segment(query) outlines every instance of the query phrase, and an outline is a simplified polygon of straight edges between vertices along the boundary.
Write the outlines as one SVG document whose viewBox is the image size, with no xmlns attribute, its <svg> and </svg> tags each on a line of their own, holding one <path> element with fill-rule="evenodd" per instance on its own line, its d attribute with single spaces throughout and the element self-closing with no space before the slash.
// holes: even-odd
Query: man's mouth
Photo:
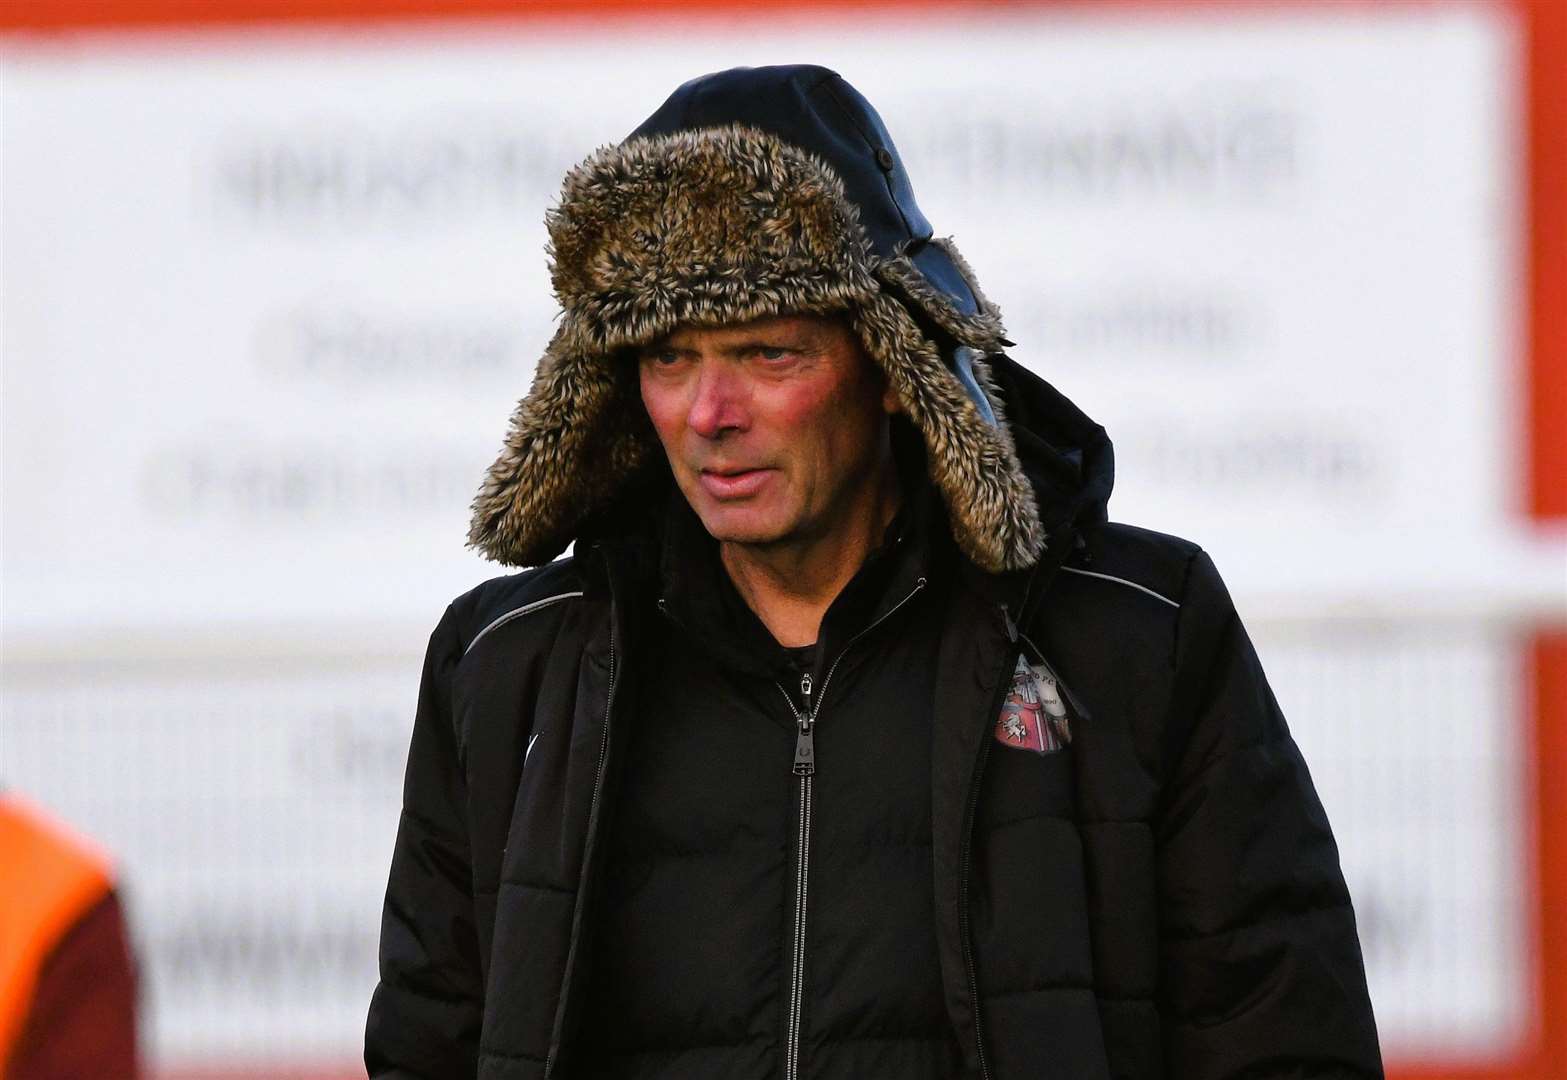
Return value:
<svg viewBox="0 0 1567 1080">
<path fill-rule="evenodd" d="M 700 469 L 699 481 L 703 489 L 711 496 L 718 499 L 734 499 L 752 496 L 766 484 L 773 471 L 767 468 L 759 468 L 726 466 Z"/>
</svg>

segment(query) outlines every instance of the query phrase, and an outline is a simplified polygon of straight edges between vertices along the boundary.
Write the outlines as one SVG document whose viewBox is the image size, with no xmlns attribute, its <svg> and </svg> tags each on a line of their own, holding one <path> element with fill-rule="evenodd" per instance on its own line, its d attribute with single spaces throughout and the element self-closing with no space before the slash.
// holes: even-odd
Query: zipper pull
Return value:
<svg viewBox="0 0 1567 1080">
<path fill-rule="evenodd" d="M 800 717 L 793 767 L 793 774 L 801 776 L 814 775 L 814 742 L 813 738 L 814 712 L 811 697 L 814 682 L 809 672 L 801 675 L 800 689 L 804 705 L 804 710 Z"/>
<path fill-rule="evenodd" d="M 813 776 L 815 769 L 814 760 L 813 723 L 807 715 L 799 723 L 792 773 L 799 776 Z"/>
</svg>

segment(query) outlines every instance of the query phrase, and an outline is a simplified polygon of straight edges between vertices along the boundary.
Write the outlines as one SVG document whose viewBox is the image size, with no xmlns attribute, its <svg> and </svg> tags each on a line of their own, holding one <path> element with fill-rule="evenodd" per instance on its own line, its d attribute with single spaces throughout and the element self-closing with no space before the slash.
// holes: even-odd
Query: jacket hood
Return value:
<svg viewBox="0 0 1567 1080">
<path fill-rule="evenodd" d="M 567 174 L 558 204 L 547 213 L 552 282 L 563 316 L 472 507 L 469 544 L 500 563 L 523 566 L 546 563 L 667 465 L 641 403 L 631 351 L 685 324 L 716 325 L 787 313 L 844 313 L 925 443 L 930 478 L 945 503 L 956 543 L 977 566 L 992 573 L 1029 567 L 1045 548 L 1047 528 L 1002 408 L 1006 396 L 991 374 L 1006 345 L 1000 313 L 982 294 L 968 266 L 950 243 L 934 238 L 887 132 L 868 102 L 836 74 L 820 67 L 795 67 L 730 70 L 686 83 L 626 141 L 599 150 Z"/>
<path fill-rule="evenodd" d="M 1069 534 L 1106 521 L 1114 479 L 1114 447 L 1105 430 L 1058 389 L 1005 355 L 992 356 L 989 371 L 991 386 L 1004 403 L 1021 465 L 1040 509 L 1042 529 L 1053 539 L 1067 540 Z"/>
</svg>

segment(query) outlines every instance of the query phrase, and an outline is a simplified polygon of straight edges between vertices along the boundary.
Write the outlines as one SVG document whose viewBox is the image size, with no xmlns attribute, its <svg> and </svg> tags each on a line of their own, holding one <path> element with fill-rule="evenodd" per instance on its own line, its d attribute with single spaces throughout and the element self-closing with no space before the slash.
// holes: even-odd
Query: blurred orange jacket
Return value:
<svg viewBox="0 0 1567 1080">
<path fill-rule="evenodd" d="M 61 1060 L 48 1044 L 81 1038 L 66 1054 L 73 1061 L 84 1062 L 83 1053 L 95 1053 L 94 1064 L 103 1076 L 134 1076 L 136 1072 L 129 959 L 113 894 L 113 879 L 109 859 L 87 840 L 65 830 L 38 808 L 13 793 L 0 793 L 0 956 L 0 1075 L 9 1080 L 22 1080 L 27 1070 L 19 1059 Z M 110 971 L 125 978 L 110 979 L 111 987 L 83 985 L 69 977 L 63 994 L 41 994 L 43 980 L 74 930 L 85 925 L 98 928 L 84 937 L 84 944 L 106 953 Z M 97 1031 L 74 1032 L 68 1018 L 73 1012 Z M 62 972 L 88 975 L 97 969 L 89 965 L 84 972 L 73 960 Z M 114 1033 L 102 1030 L 105 1003 Z M 73 1004 L 78 998 L 89 1003 L 84 1009 Z M 46 996 L 50 1006 L 46 1011 L 38 1007 Z M 104 1044 L 107 1053 L 88 1048 Z"/>
</svg>

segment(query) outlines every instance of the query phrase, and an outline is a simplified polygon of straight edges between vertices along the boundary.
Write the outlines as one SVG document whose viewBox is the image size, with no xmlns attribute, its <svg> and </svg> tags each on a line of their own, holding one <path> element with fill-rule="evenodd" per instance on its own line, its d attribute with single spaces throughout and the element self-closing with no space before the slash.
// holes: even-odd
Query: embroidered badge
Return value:
<svg viewBox="0 0 1567 1080">
<path fill-rule="evenodd" d="M 1004 745 L 1043 754 L 1060 750 L 1072 741 L 1067 708 L 1054 673 L 1044 664 L 1030 665 L 1021 655 L 994 731 L 995 738 Z"/>
</svg>

